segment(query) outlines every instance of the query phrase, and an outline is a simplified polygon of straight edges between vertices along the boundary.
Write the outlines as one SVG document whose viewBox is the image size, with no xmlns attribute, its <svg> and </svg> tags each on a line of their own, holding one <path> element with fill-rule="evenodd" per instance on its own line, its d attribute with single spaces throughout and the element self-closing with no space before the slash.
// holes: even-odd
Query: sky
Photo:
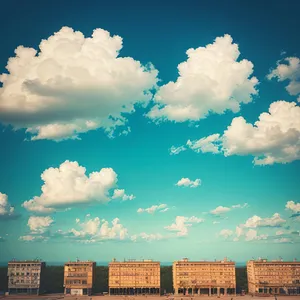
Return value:
<svg viewBox="0 0 300 300">
<path fill-rule="evenodd" d="M 299 187 L 300 145 L 300 43 L 298 36 L 298 21 L 299 1 L 200 1 L 113 1 L 13 1 L 2 4 L 0 61 L 0 200 L 0 261 L 40 258 L 48 262 L 61 262 L 78 258 L 105 262 L 113 259 L 152 259 L 168 263 L 186 257 L 192 260 L 210 260 L 228 258 L 240 263 L 257 257 L 291 260 L 300 254 L 300 191 Z"/>
</svg>

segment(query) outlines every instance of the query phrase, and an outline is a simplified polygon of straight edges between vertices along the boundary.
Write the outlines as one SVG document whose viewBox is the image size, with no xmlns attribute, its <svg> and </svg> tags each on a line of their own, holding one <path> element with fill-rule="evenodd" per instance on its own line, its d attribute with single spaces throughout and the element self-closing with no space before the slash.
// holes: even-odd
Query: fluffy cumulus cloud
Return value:
<svg viewBox="0 0 300 300">
<path fill-rule="evenodd" d="M 91 172 L 90 174 L 86 174 L 86 169 L 78 164 L 78 162 L 65 161 L 57 168 L 51 168 L 47 169 L 42 173 L 41 178 L 44 182 L 42 189 L 41 187 L 42 192 L 40 196 L 36 196 L 29 200 L 23 203 L 23 207 L 30 211 L 39 212 L 51 212 L 60 207 L 70 207 L 79 204 L 87 204 L 93 202 L 97 202 L 102 203 L 110 201 L 109 192 L 117 184 L 117 175 L 112 168 L 103 168 L 99 171 Z M 127 196 L 123 190 L 119 190 L 113 194 L 116 196 L 122 196 L 122 200 L 132 200 L 133 195 Z"/>
<path fill-rule="evenodd" d="M 290 210 L 295 213 L 300 213 L 300 203 L 296 203 L 293 201 L 288 201 L 286 204 L 286 209 Z"/>
<path fill-rule="evenodd" d="M 54 221 L 52 218 L 48 216 L 44 217 L 34 216 L 30 216 L 30 217 L 27 224 L 30 229 L 32 233 L 39 233 L 41 234 L 45 232 Z"/>
<path fill-rule="evenodd" d="M 22 46 L 16 47 L 15 56 L 9 59 L 6 67 L 7 73 L 0 75 L 0 81 L 4 84 L 0 89 L 0 121 L 4 124 L 10 124 L 16 129 L 25 128 L 33 140 L 40 139 L 61 140 L 71 138 L 77 138 L 78 134 L 98 128 L 102 128 L 111 135 L 115 128 L 127 124 L 126 113 L 132 113 L 136 103 L 145 104 L 153 97 L 149 90 L 156 86 L 158 73 L 151 64 L 144 66 L 139 62 L 130 57 L 119 57 L 123 42 L 120 36 L 111 36 L 109 32 L 102 29 L 95 29 L 90 37 L 86 37 L 80 32 L 68 27 L 64 27 L 47 39 L 42 40 L 39 46 L 39 50 Z"/>
<path fill-rule="evenodd" d="M 191 121 L 195 121 L 205 117 L 211 113 L 215 113 L 220 114 L 227 110 L 235 112 L 239 112 L 241 103 L 248 103 L 252 101 L 252 97 L 258 93 L 256 88 L 258 81 L 255 77 L 251 77 L 253 72 L 253 64 L 246 59 L 238 60 L 240 54 L 238 45 L 234 43 L 231 36 L 227 34 L 222 37 L 217 37 L 213 44 L 209 44 L 205 47 L 200 47 L 196 49 L 190 48 L 186 53 L 188 57 L 186 61 L 179 64 L 178 69 L 179 76 L 175 82 L 170 82 L 160 88 L 154 98 L 156 105 L 148 112 L 148 117 L 157 121 L 162 120 L 169 120 L 178 122 Z"/>
<path fill-rule="evenodd" d="M 76 219 L 76 223 L 79 229 L 72 228 L 67 232 L 62 232 L 61 235 L 69 238 L 84 242 L 93 242 L 109 240 L 125 240 L 128 236 L 128 230 L 120 222 L 118 218 L 113 219 L 110 223 L 104 219 L 101 219 L 97 217 L 95 218 L 88 219 L 82 222 L 78 219 Z"/>
<path fill-rule="evenodd" d="M 197 141 L 188 141 L 189 148 L 197 152 L 202 152 L 222 153 L 226 156 L 237 155 L 250 155 L 254 156 L 254 165 L 271 165 L 275 163 L 287 163 L 300 159 L 300 108 L 295 102 L 277 101 L 271 104 L 269 108 L 269 112 L 262 113 L 254 124 L 247 123 L 243 117 L 237 117 L 233 119 L 231 123 L 222 135 L 215 134 Z M 203 150 L 203 140 L 209 140 L 209 145 Z"/>
<path fill-rule="evenodd" d="M 223 214 L 230 211 L 231 209 L 232 208 L 221 206 L 219 206 L 214 209 L 209 212 L 214 215 L 218 215 Z"/>
<path fill-rule="evenodd" d="M 300 94 L 300 59 L 296 57 L 289 57 L 277 62 L 277 67 L 270 72 L 267 77 L 270 80 L 276 77 L 278 81 L 289 81 L 289 83 L 286 88 L 289 94 L 294 96 Z M 299 95 L 298 101 L 300 100 L 300 96 Z"/>
<path fill-rule="evenodd" d="M 256 215 L 255 215 L 247 220 L 244 225 L 244 227 L 248 228 L 267 227 L 279 227 L 283 226 L 286 222 L 287 221 L 281 218 L 279 213 L 275 213 L 272 217 L 268 218 L 262 218 Z"/>
<path fill-rule="evenodd" d="M 188 178 L 182 178 L 174 185 L 181 186 L 195 188 L 201 185 L 201 180 L 199 179 L 195 179 L 194 181 Z"/>
<path fill-rule="evenodd" d="M 140 208 L 136 211 L 139 213 L 143 213 L 146 212 L 150 214 L 154 214 L 156 212 L 165 212 L 169 210 L 169 207 L 167 207 L 167 204 L 161 204 L 157 205 L 154 205 L 148 208 Z"/>
<path fill-rule="evenodd" d="M 268 237 L 268 235 L 264 234 L 258 235 L 256 230 L 253 229 L 249 229 L 245 234 L 245 241 L 262 240 L 266 240 Z"/>
<path fill-rule="evenodd" d="M 124 201 L 131 200 L 135 199 L 135 196 L 133 194 L 129 195 L 125 194 L 125 190 L 123 189 L 115 189 L 113 194 L 112 199 L 116 199 L 120 198 Z"/>
<path fill-rule="evenodd" d="M 0 218 L 3 217 L 9 217 L 13 215 L 14 213 L 14 207 L 9 204 L 8 200 L 8 196 L 5 194 L 0 192 Z"/>
<path fill-rule="evenodd" d="M 204 219 L 195 217 L 195 216 L 190 217 L 178 216 L 177 216 L 174 223 L 164 228 L 170 231 L 175 231 L 178 237 L 179 236 L 184 236 L 188 235 L 188 227 L 191 227 L 193 223 L 200 223 L 204 222 Z"/>
</svg>

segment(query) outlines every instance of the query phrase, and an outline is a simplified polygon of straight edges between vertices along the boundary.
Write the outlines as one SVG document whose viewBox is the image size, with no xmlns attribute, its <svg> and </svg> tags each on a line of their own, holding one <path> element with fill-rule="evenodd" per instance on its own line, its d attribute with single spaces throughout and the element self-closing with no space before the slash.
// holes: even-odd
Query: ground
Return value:
<svg viewBox="0 0 300 300">
<path fill-rule="evenodd" d="M 0 296 L 0 299 L 13 300 L 57 300 L 61 299 L 72 300 L 147 300 L 201 300 L 205 298 L 213 299 L 217 300 L 223 298 L 226 300 L 262 300 L 265 298 L 272 300 L 276 298 L 273 296 L 265 297 L 261 297 L 255 296 L 253 297 L 249 295 L 241 296 L 222 296 L 219 298 L 216 296 L 207 297 L 209 296 L 198 296 L 194 297 L 182 296 L 171 297 L 161 296 L 134 296 L 136 297 L 128 296 L 96 296 L 98 295 L 90 296 L 65 296 L 61 294 L 50 294 L 52 295 L 34 296 L 18 296 L 14 295 L 6 296 Z M 298 296 L 277 296 L 277 300 L 300 300 L 300 295 Z"/>
</svg>

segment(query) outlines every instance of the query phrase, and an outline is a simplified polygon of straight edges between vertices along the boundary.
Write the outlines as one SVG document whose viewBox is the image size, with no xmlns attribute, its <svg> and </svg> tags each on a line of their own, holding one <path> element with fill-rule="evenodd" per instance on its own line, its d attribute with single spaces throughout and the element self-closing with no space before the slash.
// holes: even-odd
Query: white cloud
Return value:
<svg viewBox="0 0 300 300">
<path fill-rule="evenodd" d="M 246 233 L 245 236 L 245 241 L 260 240 L 264 240 L 268 238 L 268 235 L 265 234 L 257 235 L 257 231 L 253 229 L 249 229 Z"/>
<path fill-rule="evenodd" d="M 216 215 L 220 215 L 230 211 L 231 209 L 232 208 L 221 206 L 216 207 L 214 210 L 209 211 L 211 212 L 209 213 Z"/>
<path fill-rule="evenodd" d="M 151 64 L 144 66 L 139 62 L 130 57 L 120 57 L 119 53 L 122 48 L 122 38 L 116 35 L 112 37 L 108 31 L 101 29 L 95 29 L 91 37 L 85 38 L 83 34 L 68 27 L 64 27 L 47 39 L 42 40 L 39 46 L 39 51 L 21 46 L 15 50 L 15 56 L 9 59 L 6 68 L 9 73 L 0 75 L 0 81 L 4 84 L 0 89 L 0 119 L 3 124 L 11 124 L 15 129 L 26 128 L 33 140 L 42 139 L 61 140 L 71 138 L 77 138 L 78 134 L 101 127 L 111 135 L 116 127 L 125 125 L 128 119 L 122 114 L 134 112 L 134 105 L 138 103 L 146 104 L 153 97 L 149 90 L 156 86 L 158 73 Z"/>
<path fill-rule="evenodd" d="M 296 213 L 300 212 L 300 203 L 296 203 L 293 201 L 288 201 L 286 204 L 285 208 L 291 210 L 295 213 Z"/>
<path fill-rule="evenodd" d="M 286 89 L 290 95 L 296 95 L 300 94 L 300 59 L 296 57 L 288 57 L 278 62 L 277 63 L 277 67 L 270 72 L 271 73 L 267 76 L 270 81 L 273 78 L 277 78 L 278 81 L 284 81 L 288 79 L 289 83 L 286 88 Z M 281 62 L 287 62 L 285 63 L 279 63 Z"/>
<path fill-rule="evenodd" d="M 184 146 L 177 146 L 179 147 L 172 146 L 170 149 L 170 155 L 176 155 L 180 153 L 181 152 L 186 151 L 186 147 Z"/>
<path fill-rule="evenodd" d="M 69 237 L 88 242 L 88 241 L 93 242 L 107 240 L 125 240 L 128 236 L 128 230 L 120 222 L 118 218 L 113 219 L 110 226 L 109 222 L 104 219 L 100 220 L 101 219 L 97 217 L 93 219 L 90 219 L 84 222 L 77 221 L 79 219 L 76 219 L 76 224 L 81 228 L 79 230 L 72 228 L 68 233 Z M 63 236 L 66 233 L 62 233 Z"/>
<path fill-rule="evenodd" d="M 219 149 L 213 153 L 223 152 L 225 156 L 238 155 L 250 155 L 254 156 L 254 165 L 271 165 L 275 163 L 288 163 L 300 159 L 300 107 L 293 102 L 287 102 L 282 100 L 274 102 L 270 105 L 268 113 L 263 113 L 259 116 L 259 120 L 253 124 L 247 123 L 243 117 L 237 117 L 232 120 L 231 124 L 219 139 L 215 134 L 216 139 L 212 143 L 211 148 L 215 147 Z M 197 146 L 194 150 L 199 152 Z"/>
<path fill-rule="evenodd" d="M 5 194 L 0 192 L 0 219 L 2 215 L 3 216 L 12 216 L 14 212 L 14 207 L 10 205 L 10 203 L 8 201 L 8 196 Z"/>
<path fill-rule="evenodd" d="M 164 238 L 163 235 L 159 234 L 160 233 L 152 234 L 148 234 L 144 232 L 141 233 L 136 235 L 131 236 L 131 240 L 135 242 L 139 240 L 144 240 L 148 242 L 154 241 L 157 240 L 162 240 Z"/>
<path fill-rule="evenodd" d="M 27 224 L 30 229 L 32 232 L 33 233 L 44 233 L 53 222 L 53 220 L 52 218 L 48 216 L 46 217 L 30 216 Z"/>
<path fill-rule="evenodd" d="M 125 190 L 123 189 L 115 189 L 113 194 L 112 199 L 122 198 L 123 201 L 131 200 L 135 199 L 135 196 L 133 194 L 129 195 L 125 194 Z"/>
<path fill-rule="evenodd" d="M 212 224 L 215 224 L 213 225 L 218 224 L 221 222 L 217 221 L 213 221 Z"/>
<path fill-rule="evenodd" d="M 242 226 L 236 226 L 236 232 L 235 230 L 236 236 L 238 239 L 242 234 L 243 236 L 243 230 Z"/>
<path fill-rule="evenodd" d="M 289 238 L 280 238 L 278 239 L 274 239 L 274 242 L 277 243 L 293 243 L 293 241 Z"/>
<path fill-rule="evenodd" d="M 213 134 L 209 136 L 202 138 L 201 139 L 192 141 L 190 140 L 187 141 L 187 146 L 191 149 L 197 153 L 201 153 L 199 152 L 205 153 L 210 152 L 215 154 L 220 153 L 219 147 L 220 141 L 220 135 L 218 134 Z"/>
<path fill-rule="evenodd" d="M 238 209 L 247 208 L 248 206 L 248 204 L 246 203 L 242 204 L 233 205 L 230 207 L 219 206 L 214 209 L 210 211 L 211 214 L 219 216 L 220 215 L 222 215 L 232 210 L 233 209 Z"/>
<path fill-rule="evenodd" d="M 181 186 L 195 188 L 201 185 L 201 181 L 200 179 L 196 179 L 193 181 L 188 178 L 182 178 L 174 185 Z"/>
<path fill-rule="evenodd" d="M 244 225 L 244 227 L 250 228 L 263 227 L 279 227 L 286 223 L 286 220 L 282 219 L 278 213 L 276 213 L 270 218 L 262 218 L 256 215 L 248 219 Z"/>
<path fill-rule="evenodd" d="M 150 214 L 154 214 L 156 212 L 165 212 L 170 209 L 167 206 L 167 204 L 160 204 L 158 205 L 152 205 L 151 207 L 143 209 L 144 208 L 140 208 L 136 211 L 139 213 L 141 213 L 146 212 Z"/>
<path fill-rule="evenodd" d="M 94 201 L 101 202 L 107 202 L 110 200 L 108 196 L 109 190 L 115 186 L 117 182 L 117 175 L 112 168 L 103 168 L 98 172 L 93 172 L 87 175 L 86 174 L 86 169 L 78 164 L 78 162 L 65 161 L 57 168 L 51 168 L 47 169 L 42 173 L 41 177 L 44 182 L 41 195 L 33 197 L 33 199 L 24 202 L 22 206 L 30 211 L 41 212 L 50 212 L 59 207 L 71 206 L 82 203 L 90 203 Z"/>
<path fill-rule="evenodd" d="M 252 101 L 252 96 L 257 94 L 256 87 L 259 81 L 254 77 L 250 77 L 253 72 L 253 64 L 249 61 L 245 59 L 238 61 L 240 53 L 237 44 L 234 44 L 230 35 L 227 34 L 222 37 L 217 37 L 213 44 L 209 44 L 205 47 L 200 47 L 196 49 L 191 48 L 186 52 L 188 60 L 178 65 L 178 69 L 179 75 L 176 82 L 170 82 L 160 87 L 154 98 L 157 103 L 146 116 L 157 121 L 162 120 L 169 120 L 178 122 L 191 121 L 195 121 L 205 117 L 211 113 L 216 113 L 220 114 L 227 110 L 235 112 L 239 112 L 241 103 L 248 103 Z"/>
<path fill-rule="evenodd" d="M 228 229 L 224 229 L 220 231 L 219 235 L 225 238 L 226 239 L 233 235 L 233 231 Z"/>
<path fill-rule="evenodd" d="M 24 235 L 26 236 L 21 236 L 20 235 L 19 240 L 27 242 L 39 241 L 43 240 L 47 240 L 48 238 L 42 236 L 30 235 Z"/>
<path fill-rule="evenodd" d="M 190 218 L 182 216 L 177 216 L 174 223 L 169 226 L 167 226 L 164 228 L 170 231 L 175 231 L 177 232 L 177 236 L 186 236 L 188 233 L 188 227 L 192 226 L 192 223 L 200 223 L 204 222 L 204 219 L 198 218 L 194 216 L 190 217 Z"/>
<path fill-rule="evenodd" d="M 248 203 L 246 203 L 242 204 L 232 205 L 233 210 L 234 209 L 239 208 L 247 208 L 249 206 Z"/>
</svg>

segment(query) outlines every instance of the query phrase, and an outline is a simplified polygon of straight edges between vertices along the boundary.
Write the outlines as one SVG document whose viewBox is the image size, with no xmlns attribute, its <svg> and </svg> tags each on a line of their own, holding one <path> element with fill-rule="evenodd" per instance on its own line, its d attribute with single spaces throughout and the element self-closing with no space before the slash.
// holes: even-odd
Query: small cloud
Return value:
<svg viewBox="0 0 300 300">
<path fill-rule="evenodd" d="M 227 239 L 234 234 L 232 230 L 226 229 L 224 229 L 220 231 L 219 236 L 221 236 L 225 238 L 226 239 Z"/>
<path fill-rule="evenodd" d="M 174 223 L 164 228 L 170 231 L 174 231 L 177 232 L 177 236 L 186 236 L 188 233 L 188 227 L 191 227 L 193 223 L 200 223 L 204 222 L 204 219 L 195 217 L 195 216 L 190 217 L 178 216 L 177 216 Z"/>
<path fill-rule="evenodd" d="M 8 201 L 8 197 L 7 195 L 0 192 L 0 220 L 3 219 L 3 220 L 6 219 L 6 220 L 11 219 L 15 217 L 16 217 L 16 215 L 14 211 L 15 210 L 14 206 L 10 205 L 10 204 Z"/>
<path fill-rule="evenodd" d="M 113 194 L 112 199 L 115 199 L 120 198 L 124 201 L 130 200 L 130 201 L 136 198 L 135 197 L 133 194 L 129 195 L 127 195 L 125 194 L 125 190 L 123 189 L 115 189 Z"/>
<path fill-rule="evenodd" d="M 225 213 L 230 211 L 231 209 L 232 208 L 221 206 L 216 207 L 213 211 L 212 209 L 210 212 L 211 214 L 216 215 L 221 215 Z"/>
<path fill-rule="evenodd" d="M 182 178 L 174 185 L 181 186 L 195 188 L 201 185 L 201 181 L 200 179 L 196 179 L 193 181 L 188 178 Z"/>
<path fill-rule="evenodd" d="M 186 147 L 184 146 L 179 146 L 177 147 L 173 146 L 168 150 L 170 151 L 170 155 L 177 155 L 181 152 L 186 151 Z"/>
<path fill-rule="evenodd" d="M 150 214 L 154 214 L 156 212 L 162 212 L 162 213 L 167 211 L 170 209 L 167 206 L 167 204 L 160 204 L 158 205 L 152 205 L 151 207 L 143 209 L 144 208 L 140 208 L 136 211 L 139 213 L 141 213 L 146 212 Z"/>
</svg>

